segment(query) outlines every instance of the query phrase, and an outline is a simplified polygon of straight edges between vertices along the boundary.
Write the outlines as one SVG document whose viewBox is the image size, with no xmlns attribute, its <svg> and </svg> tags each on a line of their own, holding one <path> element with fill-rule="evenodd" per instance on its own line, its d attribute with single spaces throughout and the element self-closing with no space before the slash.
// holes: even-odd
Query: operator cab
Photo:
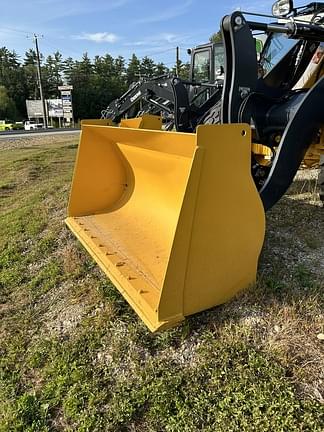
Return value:
<svg viewBox="0 0 324 432">
<path fill-rule="evenodd" d="M 210 43 L 198 46 L 193 49 L 188 51 L 191 55 L 190 81 L 194 82 L 209 83 L 215 83 L 219 79 L 223 79 L 224 73 L 224 50 L 222 42 L 217 43 Z"/>
<path fill-rule="evenodd" d="M 201 83 L 202 87 L 197 87 L 193 86 L 189 91 L 189 99 L 198 107 L 207 101 L 213 93 L 219 89 L 213 85 L 218 83 L 222 85 L 224 77 L 224 48 L 222 42 L 217 43 L 210 43 L 198 46 L 187 52 L 191 55 L 191 62 L 189 78 L 191 82 L 197 83 Z M 212 84 L 209 87 L 208 84 Z"/>
</svg>

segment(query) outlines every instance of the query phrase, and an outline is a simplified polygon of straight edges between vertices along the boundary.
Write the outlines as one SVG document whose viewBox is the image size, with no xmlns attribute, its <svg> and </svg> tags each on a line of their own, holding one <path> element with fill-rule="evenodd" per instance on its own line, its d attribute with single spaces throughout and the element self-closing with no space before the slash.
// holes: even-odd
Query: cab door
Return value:
<svg viewBox="0 0 324 432">
<path fill-rule="evenodd" d="M 205 46 L 194 49 L 192 53 L 191 64 L 191 81 L 199 83 L 211 83 L 213 80 L 213 65 L 212 48 L 212 44 L 210 44 Z M 190 93 L 190 101 L 194 100 L 194 104 L 198 107 L 202 105 L 210 96 L 210 89 L 207 87 L 194 87 Z"/>
<path fill-rule="evenodd" d="M 192 73 L 191 80 L 195 82 L 211 82 L 212 76 L 213 76 L 212 71 L 212 46 L 208 45 L 201 48 L 196 48 L 198 49 L 193 50 L 191 69 Z"/>
</svg>

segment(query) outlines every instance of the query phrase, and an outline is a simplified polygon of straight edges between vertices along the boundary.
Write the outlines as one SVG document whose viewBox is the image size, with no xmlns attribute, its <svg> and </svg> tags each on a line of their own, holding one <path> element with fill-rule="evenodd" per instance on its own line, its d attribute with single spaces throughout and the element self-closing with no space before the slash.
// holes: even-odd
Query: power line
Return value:
<svg viewBox="0 0 324 432">
<path fill-rule="evenodd" d="M 32 34 L 32 32 L 19 30 L 7 27 L 1 27 L 0 30 L 1 31 L 13 32 L 26 35 L 27 34 Z"/>
<path fill-rule="evenodd" d="M 83 54 L 83 53 L 75 51 L 76 50 L 68 50 L 64 48 L 55 46 L 55 45 L 50 43 L 46 40 L 44 40 L 43 43 L 44 44 L 53 49 L 56 51 L 65 53 L 65 55 L 70 56 L 70 52 L 71 52 L 79 56 L 82 56 Z"/>
<path fill-rule="evenodd" d="M 43 35 L 38 35 L 34 33 L 33 38 L 33 40 L 35 44 L 36 53 L 37 65 L 37 71 L 39 86 L 41 102 L 42 102 L 43 117 L 43 121 L 46 129 L 48 125 L 47 123 L 47 119 L 45 101 L 43 93 L 42 82 L 41 68 L 40 61 L 40 57 L 38 43 L 38 39 L 39 37 L 43 37 Z"/>
<path fill-rule="evenodd" d="M 152 53 L 148 54 L 143 53 L 145 54 L 143 55 L 149 57 L 152 56 L 162 54 L 173 51 L 174 53 L 175 47 L 171 47 L 173 48 L 170 48 L 166 50 L 160 51 L 156 51 Z"/>
</svg>

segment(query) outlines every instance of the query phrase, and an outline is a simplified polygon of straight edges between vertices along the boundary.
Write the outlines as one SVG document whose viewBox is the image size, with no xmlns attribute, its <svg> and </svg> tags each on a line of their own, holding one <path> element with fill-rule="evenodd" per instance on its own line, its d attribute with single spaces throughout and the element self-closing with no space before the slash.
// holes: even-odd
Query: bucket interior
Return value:
<svg viewBox="0 0 324 432">
<path fill-rule="evenodd" d="M 101 265 L 115 283 L 122 285 L 125 291 L 125 281 L 143 295 L 153 308 L 157 306 L 169 258 L 192 162 L 195 146 L 194 135 L 185 134 L 92 126 L 83 129 L 70 199 L 68 224 L 81 234 L 81 241 L 97 260 L 100 255 Z"/>
</svg>

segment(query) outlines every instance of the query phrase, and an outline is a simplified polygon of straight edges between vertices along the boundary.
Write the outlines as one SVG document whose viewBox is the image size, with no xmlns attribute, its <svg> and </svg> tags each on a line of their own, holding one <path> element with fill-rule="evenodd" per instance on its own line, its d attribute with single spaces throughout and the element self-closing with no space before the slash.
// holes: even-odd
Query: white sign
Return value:
<svg viewBox="0 0 324 432">
<path fill-rule="evenodd" d="M 26 100 L 26 105 L 28 118 L 35 118 L 42 117 L 43 115 L 43 109 L 41 100 Z"/>
<path fill-rule="evenodd" d="M 71 90 L 69 91 L 73 90 L 73 86 L 71 85 L 61 85 L 63 86 L 58 86 L 58 90 L 62 91 L 66 91 Z"/>
<path fill-rule="evenodd" d="M 61 99 L 50 99 L 45 101 L 46 112 L 48 117 L 63 117 L 63 104 Z M 43 109 L 41 100 L 26 100 L 27 114 L 29 118 L 38 118 L 43 117 Z"/>
<path fill-rule="evenodd" d="M 51 117 L 63 117 L 63 111 L 62 100 L 60 99 L 49 99 L 51 100 L 47 100 L 48 112 L 48 116 Z"/>
<path fill-rule="evenodd" d="M 61 99 L 63 111 L 63 116 L 69 123 L 72 118 L 73 120 L 72 96 L 71 91 L 73 90 L 73 86 L 71 85 L 65 85 L 61 86 L 58 86 L 58 90 L 62 91 L 61 92 Z"/>
</svg>

